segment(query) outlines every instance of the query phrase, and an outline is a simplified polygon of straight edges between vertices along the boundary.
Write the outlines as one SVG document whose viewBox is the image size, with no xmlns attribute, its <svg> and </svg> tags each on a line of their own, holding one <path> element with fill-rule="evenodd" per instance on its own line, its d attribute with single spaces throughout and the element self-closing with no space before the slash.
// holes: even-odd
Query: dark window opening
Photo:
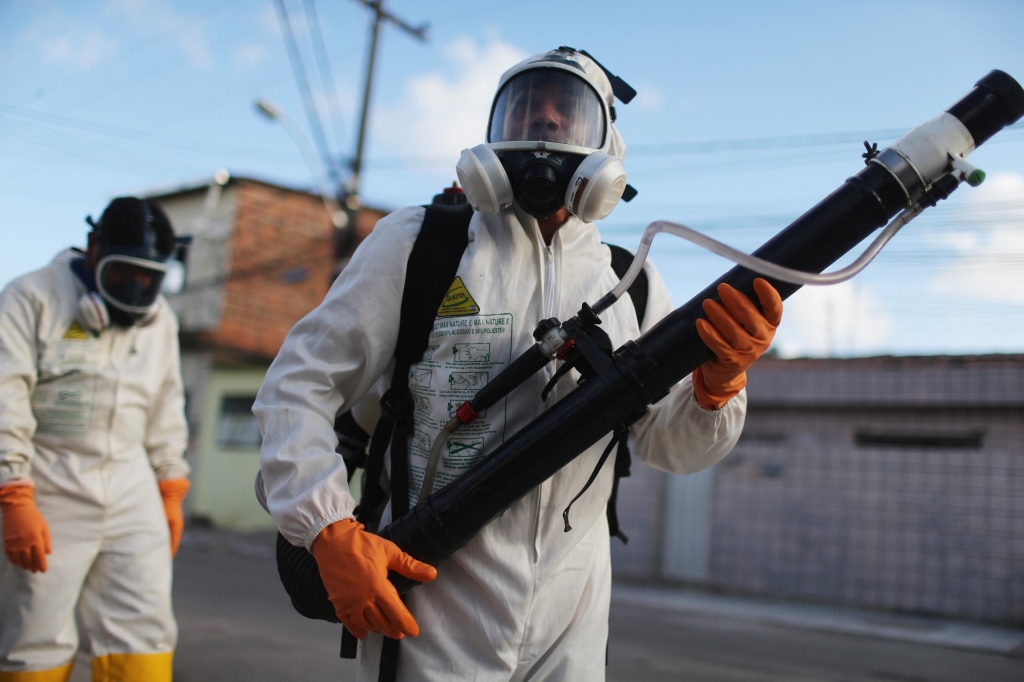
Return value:
<svg viewBox="0 0 1024 682">
<path fill-rule="evenodd" d="M 787 440 L 787 434 L 779 432 L 768 432 L 746 431 L 741 432 L 739 442 L 747 444 L 781 444 Z"/>
<path fill-rule="evenodd" d="M 287 284 L 296 284 L 307 280 L 309 276 L 308 268 L 303 267 L 299 267 L 295 268 L 292 268 L 281 274 L 281 280 Z"/>
<path fill-rule="evenodd" d="M 222 398 L 218 428 L 217 444 L 224 446 L 242 448 L 259 448 L 262 444 L 262 438 L 258 422 L 252 412 L 255 396 L 226 396 Z"/>
<path fill-rule="evenodd" d="M 956 434 L 950 433 L 943 434 L 911 433 L 874 433 L 858 431 L 855 435 L 855 443 L 860 446 L 873 447 L 911 447 L 961 449 L 979 449 L 983 446 L 984 432 L 980 431 L 964 432 Z"/>
</svg>

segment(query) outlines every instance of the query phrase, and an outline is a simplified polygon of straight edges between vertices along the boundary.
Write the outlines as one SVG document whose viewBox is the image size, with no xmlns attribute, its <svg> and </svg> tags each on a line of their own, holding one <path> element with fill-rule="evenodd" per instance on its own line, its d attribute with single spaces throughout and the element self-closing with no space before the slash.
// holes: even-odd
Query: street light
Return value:
<svg viewBox="0 0 1024 682">
<path fill-rule="evenodd" d="M 260 98 L 254 103 L 257 111 L 265 117 L 280 124 L 294 141 L 302 154 L 320 194 L 322 200 L 334 226 L 338 229 L 346 228 L 350 221 L 348 213 L 343 209 L 331 192 L 326 191 L 322 175 L 318 170 L 317 157 L 309 139 L 298 125 L 273 101 L 265 98 Z"/>
</svg>

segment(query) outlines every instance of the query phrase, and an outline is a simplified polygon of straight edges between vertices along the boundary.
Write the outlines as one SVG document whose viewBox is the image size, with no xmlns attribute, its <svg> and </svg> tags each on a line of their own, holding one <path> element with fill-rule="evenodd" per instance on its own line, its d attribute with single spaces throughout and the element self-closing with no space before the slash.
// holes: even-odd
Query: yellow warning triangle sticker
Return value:
<svg viewBox="0 0 1024 682">
<path fill-rule="evenodd" d="M 90 337 L 86 331 L 76 319 L 71 325 L 63 336 L 63 339 L 80 340 L 86 340 Z"/>
<path fill-rule="evenodd" d="M 437 312 L 438 317 L 445 317 L 478 314 L 481 310 L 467 289 L 460 276 L 456 276 Z"/>
</svg>

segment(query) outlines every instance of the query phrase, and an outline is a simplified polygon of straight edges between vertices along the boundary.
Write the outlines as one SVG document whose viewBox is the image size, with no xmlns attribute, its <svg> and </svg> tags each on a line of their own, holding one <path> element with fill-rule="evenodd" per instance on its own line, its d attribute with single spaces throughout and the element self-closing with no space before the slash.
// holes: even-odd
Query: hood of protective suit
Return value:
<svg viewBox="0 0 1024 682">
<path fill-rule="evenodd" d="M 499 80 L 496 96 L 511 78 L 539 63 L 556 61 L 561 62 L 573 62 L 581 68 L 583 77 L 593 86 L 603 99 L 610 111 L 614 105 L 614 97 L 612 85 L 603 70 L 591 58 L 578 52 L 560 48 L 527 58 L 504 72 Z M 625 158 L 626 145 L 616 126 L 609 116 L 609 134 L 602 151 L 621 160 Z"/>
</svg>

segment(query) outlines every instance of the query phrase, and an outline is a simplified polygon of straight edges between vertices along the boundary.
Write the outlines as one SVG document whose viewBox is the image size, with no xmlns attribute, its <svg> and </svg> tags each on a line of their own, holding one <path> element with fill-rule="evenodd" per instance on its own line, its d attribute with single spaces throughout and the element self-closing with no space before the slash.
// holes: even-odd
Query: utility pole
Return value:
<svg viewBox="0 0 1024 682">
<path fill-rule="evenodd" d="M 346 187 L 347 191 L 346 206 L 353 211 L 359 207 L 359 191 L 363 162 L 364 149 L 378 41 L 382 23 L 389 22 L 421 41 L 426 41 L 427 25 L 414 26 L 384 9 L 382 0 L 356 0 L 372 11 L 374 15 L 371 28 L 360 120 L 356 149 L 351 166 L 351 174 Z"/>
</svg>

